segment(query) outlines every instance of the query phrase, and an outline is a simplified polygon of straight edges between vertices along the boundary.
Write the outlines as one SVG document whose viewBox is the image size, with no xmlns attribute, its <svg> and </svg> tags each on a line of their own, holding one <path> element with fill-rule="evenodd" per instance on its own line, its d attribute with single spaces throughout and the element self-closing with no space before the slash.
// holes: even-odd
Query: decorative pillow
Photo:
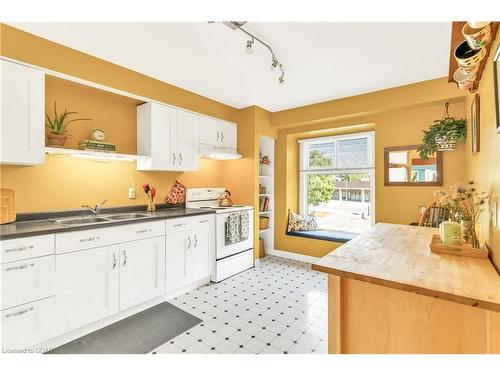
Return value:
<svg viewBox="0 0 500 375">
<path fill-rule="evenodd" d="M 287 232 L 300 231 L 308 231 L 319 230 L 318 226 L 317 221 L 314 214 L 307 216 L 302 216 L 289 210 L 288 227 Z"/>
<path fill-rule="evenodd" d="M 165 199 L 165 202 L 171 204 L 176 204 L 184 201 L 185 194 L 186 190 L 186 186 L 181 183 L 177 180 L 174 185 L 169 192 Z"/>
</svg>

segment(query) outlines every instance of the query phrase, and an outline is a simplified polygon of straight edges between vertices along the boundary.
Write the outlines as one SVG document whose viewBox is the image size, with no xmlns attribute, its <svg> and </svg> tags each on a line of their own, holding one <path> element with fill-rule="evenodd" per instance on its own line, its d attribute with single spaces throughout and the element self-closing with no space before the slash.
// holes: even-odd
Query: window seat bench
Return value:
<svg viewBox="0 0 500 375">
<path fill-rule="evenodd" d="M 359 234 L 355 233 L 342 231 L 330 230 L 317 230 L 315 231 L 299 231 L 287 232 L 287 235 L 315 239 L 329 241 L 334 242 L 345 243 L 357 236 Z"/>
</svg>

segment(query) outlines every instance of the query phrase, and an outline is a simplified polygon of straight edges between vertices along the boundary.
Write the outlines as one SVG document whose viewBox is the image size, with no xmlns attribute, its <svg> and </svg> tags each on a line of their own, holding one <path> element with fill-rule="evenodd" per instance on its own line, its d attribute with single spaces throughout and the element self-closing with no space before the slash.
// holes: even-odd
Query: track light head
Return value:
<svg viewBox="0 0 500 375">
<path fill-rule="evenodd" d="M 246 51 L 249 55 L 250 54 L 253 52 L 253 41 L 249 40 L 248 40 L 246 44 Z"/>
<path fill-rule="evenodd" d="M 275 59 L 277 58 L 273 56 L 271 67 L 270 67 L 272 71 L 276 70 L 278 63 L 279 63 L 277 59 Z"/>
<path fill-rule="evenodd" d="M 283 85 L 285 83 L 284 78 L 283 76 L 280 76 L 278 80 L 281 85 Z"/>
</svg>

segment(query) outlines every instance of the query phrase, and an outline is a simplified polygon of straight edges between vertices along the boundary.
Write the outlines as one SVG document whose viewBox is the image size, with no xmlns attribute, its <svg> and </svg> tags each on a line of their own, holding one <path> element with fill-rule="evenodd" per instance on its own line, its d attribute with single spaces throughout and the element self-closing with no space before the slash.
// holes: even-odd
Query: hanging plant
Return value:
<svg viewBox="0 0 500 375">
<path fill-rule="evenodd" d="M 428 130 L 424 130 L 423 144 L 418 149 L 418 151 L 422 160 L 426 160 L 438 151 L 449 151 L 454 150 L 457 143 L 465 141 L 467 131 L 466 120 L 464 119 L 457 119 L 450 117 L 448 111 L 449 103 L 445 103 L 445 114 L 441 120 L 435 120 Z"/>
</svg>

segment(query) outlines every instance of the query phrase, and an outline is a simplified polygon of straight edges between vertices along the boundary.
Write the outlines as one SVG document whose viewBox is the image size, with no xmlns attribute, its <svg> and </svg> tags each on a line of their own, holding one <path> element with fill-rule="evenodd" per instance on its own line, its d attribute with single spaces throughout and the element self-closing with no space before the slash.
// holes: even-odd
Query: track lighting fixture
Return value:
<svg viewBox="0 0 500 375">
<path fill-rule="evenodd" d="M 271 70 L 274 71 L 276 70 L 278 63 L 278 61 L 274 55 L 273 55 L 272 59 Z"/>
<path fill-rule="evenodd" d="M 284 77 L 285 75 L 284 71 L 283 66 L 279 61 L 271 47 L 266 43 L 242 27 L 247 22 L 237 21 L 228 21 L 223 23 L 233 30 L 239 29 L 241 31 L 251 38 L 246 43 L 246 52 L 250 55 L 253 51 L 253 45 L 256 40 L 258 42 L 267 48 L 271 54 L 272 62 L 270 68 L 274 71 L 278 68 L 281 73 L 277 81 L 281 84 L 285 83 Z M 208 21 L 212 24 L 213 22 Z"/>
</svg>

